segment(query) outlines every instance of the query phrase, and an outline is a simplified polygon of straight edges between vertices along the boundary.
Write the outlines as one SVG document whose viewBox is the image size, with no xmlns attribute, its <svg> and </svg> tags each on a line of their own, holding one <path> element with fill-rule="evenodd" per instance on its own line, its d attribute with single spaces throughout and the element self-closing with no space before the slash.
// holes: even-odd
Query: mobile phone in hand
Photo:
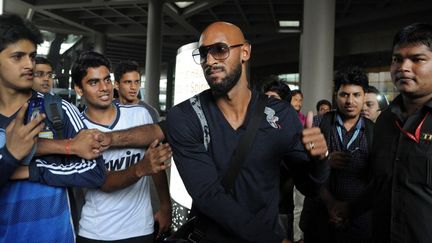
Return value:
<svg viewBox="0 0 432 243">
<path fill-rule="evenodd" d="M 29 104 L 27 111 L 25 121 L 26 124 L 36 118 L 43 113 L 45 113 L 44 104 L 44 99 L 42 98 L 33 98 L 28 101 L 28 105 Z"/>
</svg>

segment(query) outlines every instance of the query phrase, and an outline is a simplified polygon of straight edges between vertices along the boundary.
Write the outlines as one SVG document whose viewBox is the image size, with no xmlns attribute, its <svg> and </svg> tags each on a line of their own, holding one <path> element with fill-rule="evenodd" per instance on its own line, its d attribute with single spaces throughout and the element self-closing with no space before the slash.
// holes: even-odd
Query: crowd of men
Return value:
<svg viewBox="0 0 432 243">
<path fill-rule="evenodd" d="M 155 242 L 171 225 L 171 206 L 165 170 L 170 167 L 169 158 L 173 156 L 178 171 L 193 202 L 191 213 L 196 219 L 194 228 L 186 238 L 190 242 L 366 242 L 432 242 L 432 231 L 429 223 L 432 207 L 431 131 L 432 87 L 432 24 L 414 24 L 404 27 L 394 36 L 391 69 L 392 80 L 400 93 L 388 106 L 385 97 L 369 84 L 366 73 L 360 67 L 348 67 L 337 71 L 334 80 L 334 111 L 329 101 L 321 100 L 317 103 L 317 115 L 300 113 L 303 96 L 300 90 L 291 91 L 277 82 L 267 86 L 267 94 L 250 88 L 246 72 L 252 49 L 239 27 L 226 22 L 214 22 L 205 28 L 199 37 L 199 48 L 193 52 L 194 61 L 201 66 L 209 89 L 171 108 L 165 121 L 160 122 L 157 113 L 138 98 L 141 74 L 137 63 L 126 61 L 116 66 L 114 84 L 110 77 L 111 63 L 104 55 L 86 50 L 72 63 L 71 74 L 76 93 L 86 99 L 87 107 L 80 113 L 76 107 L 52 94 L 54 75 L 52 64 L 46 59 L 36 56 L 37 45 L 43 41 L 40 31 L 30 23 L 15 15 L 3 14 L 0 18 L 0 242 Z M 287 170 L 295 186 L 293 193 L 306 196 L 298 225 L 304 234 L 294 240 L 290 223 L 281 223 L 281 215 L 288 215 L 292 209 L 281 211 L 279 197 L 283 196 L 281 170 Z M 160 208 L 154 215 L 150 199 L 150 177 L 157 188 Z M 82 205 L 78 204 L 79 194 L 84 195 Z M 241 146 L 242 141 L 250 141 L 249 147 Z M 120 97 L 114 100 L 114 88 Z M 154 232 L 155 221 L 159 228 Z"/>
</svg>

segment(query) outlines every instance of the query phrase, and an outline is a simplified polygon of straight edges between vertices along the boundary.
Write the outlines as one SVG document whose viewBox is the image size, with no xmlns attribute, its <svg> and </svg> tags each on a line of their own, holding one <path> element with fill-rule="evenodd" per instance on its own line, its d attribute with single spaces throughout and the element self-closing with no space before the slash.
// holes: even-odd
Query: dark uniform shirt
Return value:
<svg viewBox="0 0 432 243">
<path fill-rule="evenodd" d="M 373 180 L 369 192 L 357 206 L 367 206 L 368 202 L 372 202 L 373 210 L 373 232 L 374 242 L 417 243 L 432 243 L 432 137 L 432 101 L 427 102 L 422 108 L 406 119 L 403 119 L 401 109 L 402 97 L 398 96 L 392 103 L 388 109 L 382 112 L 376 123 L 372 156 L 372 170 Z M 416 130 L 418 130 L 418 142 L 403 133 L 401 129 L 416 137 Z M 395 123 L 399 122 L 401 128 Z"/>
</svg>

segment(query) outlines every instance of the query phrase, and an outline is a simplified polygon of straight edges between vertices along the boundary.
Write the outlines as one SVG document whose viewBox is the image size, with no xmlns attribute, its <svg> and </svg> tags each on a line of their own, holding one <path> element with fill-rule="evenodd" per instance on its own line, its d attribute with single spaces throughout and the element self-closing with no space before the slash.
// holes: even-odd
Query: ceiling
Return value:
<svg viewBox="0 0 432 243">
<path fill-rule="evenodd" d="M 180 46 L 198 40 L 200 31 L 211 22 L 219 20 L 231 22 L 241 27 L 252 44 L 255 55 L 268 56 L 269 51 L 288 49 L 299 49 L 299 43 L 300 29 L 290 28 L 280 29 L 278 20 L 302 20 L 303 0 L 196 0 L 194 4 L 184 8 L 177 7 L 174 0 L 165 0 L 163 7 L 162 40 L 162 62 L 167 63 L 175 60 L 176 51 Z M 5 0 L 6 4 L 13 3 L 33 10 L 31 19 L 38 27 L 57 33 L 72 33 L 91 37 L 98 34 L 106 35 L 106 55 L 115 63 L 121 60 L 129 59 L 136 60 L 141 64 L 145 65 L 146 39 L 148 20 L 148 0 L 50 0 Z M 428 20 L 432 9 L 432 0 L 336 0 L 336 35 L 354 34 L 358 32 L 385 29 L 397 29 L 401 26 L 413 21 Z M 267 61 L 257 65 L 270 65 L 274 61 Z"/>
</svg>

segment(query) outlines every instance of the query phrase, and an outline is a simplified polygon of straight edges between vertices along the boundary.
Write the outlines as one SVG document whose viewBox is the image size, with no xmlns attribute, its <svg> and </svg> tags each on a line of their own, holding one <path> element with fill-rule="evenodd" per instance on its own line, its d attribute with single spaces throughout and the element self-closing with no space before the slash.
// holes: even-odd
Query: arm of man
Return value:
<svg viewBox="0 0 432 243">
<path fill-rule="evenodd" d="M 73 186 L 95 188 L 99 188 L 104 183 L 106 172 L 106 168 L 102 157 L 100 155 L 97 159 L 89 160 L 72 155 L 51 155 L 34 158 L 29 167 L 29 180 L 46 184 L 53 186 Z M 63 125 L 63 136 L 67 139 L 75 137 L 77 133 L 85 127 L 82 121 L 81 121 L 78 109 L 66 101 L 62 100 L 62 106 L 64 118 Z"/>
<path fill-rule="evenodd" d="M 88 160 L 97 158 L 101 153 L 101 147 L 100 140 L 102 132 L 95 129 L 87 129 L 79 131 L 76 136 L 71 139 L 65 139 L 61 140 L 53 139 L 39 139 L 37 149 L 35 156 L 39 156 L 55 154 L 71 155 L 75 155 Z"/>
<path fill-rule="evenodd" d="M 167 119 L 167 129 L 168 139 L 173 151 L 173 155 L 177 168 L 187 190 L 193 199 L 194 204 L 200 211 L 223 227 L 232 232 L 246 241 L 255 242 L 282 242 L 283 239 L 274 231 L 270 225 L 265 224 L 260 216 L 252 213 L 237 202 L 222 186 L 221 179 L 212 157 L 207 152 L 203 143 L 203 138 L 201 126 L 197 117 L 189 116 L 194 112 L 192 107 L 181 107 L 177 106 L 171 109 Z"/>
<path fill-rule="evenodd" d="M 158 235 L 164 232 L 168 231 L 172 223 L 172 208 L 171 201 L 168 184 L 167 175 L 165 171 L 162 171 L 158 173 L 151 176 L 153 180 L 157 191 L 160 204 L 160 208 L 155 215 L 155 221 L 157 221 L 159 225 Z"/>
<path fill-rule="evenodd" d="M 129 167 L 125 170 L 117 171 L 109 171 L 105 181 L 100 189 L 105 192 L 111 192 L 125 188 L 135 183 L 144 176 L 153 175 L 157 173 L 164 173 L 165 170 L 170 167 L 170 164 L 165 164 L 164 161 L 168 160 L 171 156 L 171 150 L 168 144 L 162 144 L 158 146 L 158 140 L 155 140 L 150 146 L 146 152 L 143 159 L 139 161 L 135 164 Z"/>
<path fill-rule="evenodd" d="M 106 133 L 104 135 L 101 139 L 102 150 L 106 150 L 110 147 L 139 147 L 148 146 L 152 142 L 157 139 L 162 142 L 165 138 L 163 130 L 162 130 L 164 122 L 161 122 L 156 124 L 147 124 L 124 130 L 122 130 Z"/>
<path fill-rule="evenodd" d="M 318 127 L 312 127 L 312 114 L 308 113 L 306 120 L 306 128 L 302 130 L 301 125 L 296 121 L 291 121 L 290 124 L 298 124 L 291 126 L 295 127 L 296 133 L 293 137 L 290 148 L 286 150 L 284 161 L 288 167 L 292 168 L 295 173 L 293 173 L 294 181 L 299 190 L 305 195 L 312 197 L 318 195 L 320 188 L 326 181 L 330 173 L 330 168 L 327 159 L 328 152 L 325 138 Z M 291 117 L 296 116 L 293 113 Z"/>
</svg>

